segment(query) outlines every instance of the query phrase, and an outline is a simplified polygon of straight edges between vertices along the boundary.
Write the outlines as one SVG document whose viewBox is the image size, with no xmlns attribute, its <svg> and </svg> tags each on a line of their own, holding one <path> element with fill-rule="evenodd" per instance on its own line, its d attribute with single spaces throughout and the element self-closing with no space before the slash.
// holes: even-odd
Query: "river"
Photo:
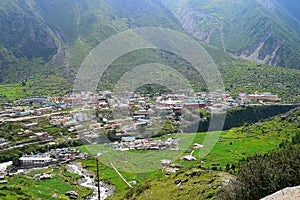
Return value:
<svg viewBox="0 0 300 200">
<path fill-rule="evenodd" d="M 67 165 L 67 169 L 69 172 L 77 174 L 83 176 L 83 180 L 80 184 L 81 186 L 92 189 L 93 191 L 93 193 L 90 199 L 91 200 L 98 200 L 98 189 L 94 180 L 91 175 L 87 170 L 83 169 L 79 163 L 75 163 L 77 164 L 69 164 Z M 100 196 L 101 200 L 103 200 L 112 195 L 113 191 L 113 188 L 107 185 L 106 185 L 102 182 L 100 182 Z"/>
</svg>

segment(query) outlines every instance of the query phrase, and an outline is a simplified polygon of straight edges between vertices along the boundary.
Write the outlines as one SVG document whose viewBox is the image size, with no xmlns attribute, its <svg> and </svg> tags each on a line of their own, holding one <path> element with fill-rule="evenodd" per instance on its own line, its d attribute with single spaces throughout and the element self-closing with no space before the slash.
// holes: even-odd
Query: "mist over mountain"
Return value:
<svg viewBox="0 0 300 200">
<path fill-rule="evenodd" d="M 300 2 L 297 0 L 287 0 L 289 1 L 283 0 L 274 0 L 275 4 L 276 2 L 278 6 L 281 6 L 281 9 L 285 10 L 289 15 L 293 17 L 297 20 L 298 20 L 299 23 L 300 19 L 300 11 L 299 13 L 300 6 Z"/>
</svg>

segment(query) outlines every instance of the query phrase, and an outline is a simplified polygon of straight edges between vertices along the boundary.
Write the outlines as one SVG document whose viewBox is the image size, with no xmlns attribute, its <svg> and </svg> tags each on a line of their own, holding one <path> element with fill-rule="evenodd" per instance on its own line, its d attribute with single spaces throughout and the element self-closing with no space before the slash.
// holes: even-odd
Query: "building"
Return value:
<svg viewBox="0 0 300 200">
<path fill-rule="evenodd" d="M 51 163 L 53 159 L 49 156 L 24 156 L 19 159 L 20 160 L 22 165 L 26 166 L 31 165 L 38 165 L 42 166 L 47 165 Z"/>
<path fill-rule="evenodd" d="M 131 137 L 122 137 L 122 141 L 125 142 L 132 142 L 136 140 L 137 139 L 133 136 Z"/>
<path fill-rule="evenodd" d="M 31 124 L 26 124 L 22 126 L 25 128 L 26 128 L 30 129 L 39 125 L 38 123 L 29 123 Z"/>
<path fill-rule="evenodd" d="M 89 120 L 88 115 L 80 112 L 75 114 L 74 114 L 73 118 L 78 122 L 84 122 Z"/>
<path fill-rule="evenodd" d="M 166 160 L 161 160 L 161 165 L 164 166 L 170 166 L 170 165 L 172 161 L 168 159 L 164 159 Z"/>
<path fill-rule="evenodd" d="M 256 92 L 255 94 L 239 93 L 239 97 L 240 99 L 246 101 L 244 100 L 258 101 L 262 100 L 273 101 L 277 101 L 279 100 L 278 95 L 274 95 L 270 93 L 258 93 Z"/>
<path fill-rule="evenodd" d="M 38 97 L 30 97 L 21 99 L 20 102 L 22 104 L 46 104 L 50 102 L 50 98 L 48 97 L 40 96 L 36 96 Z"/>
<path fill-rule="evenodd" d="M 184 108 L 189 108 L 187 109 L 191 108 L 194 109 L 203 108 L 207 105 L 204 103 L 185 103 L 184 106 Z"/>
<path fill-rule="evenodd" d="M 194 156 L 190 155 L 185 156 L 181 157 L 181 161 L 182 160 L 190 161 L 197 160 Z"/>
<path fill-rule="evenodd" d="M 35 136 L 40 140 L 46 139 L 48 137 L 48 133 L 46 132 L 40 132 L 38 133 L 34 133 Z"/>
</svg>

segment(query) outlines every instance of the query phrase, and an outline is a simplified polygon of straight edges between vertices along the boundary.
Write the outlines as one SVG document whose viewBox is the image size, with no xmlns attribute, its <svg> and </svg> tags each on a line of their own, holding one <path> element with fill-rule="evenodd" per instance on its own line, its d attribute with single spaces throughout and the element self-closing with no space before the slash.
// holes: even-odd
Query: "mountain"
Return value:
<svg viewBox="0 0 300 200">
<path fill-rule="evenodd" d="M 87 1 L 77 0 L 4 0 L 0 2 L 0 20 L 1 24 L 0 37 L 0 68 L 1 72 L 0 79 L 0 83 L 12 83 L 21 81 L 36 73 L 46 70 L 51 73 L 62 74 L 66 77 L 74 75 L 77 69 L 89 51 L 103 40 L 119 32 L 132 28 L 153 26 L 169 28 L 175 30 L 183 30 L 179 22 L 172 14 L 159 0 L 124 0 L 120 1 L 110 0 L 91 0 Z"/>
<path fill-rule="evenodd" d="M 162 27 L 167 28 L 185 33 L 189 32 L 199 39 L 204 40 L 200 43 L 210 54 L 218 66 L 223 77 L 226 89 L 236 94 L 241 91 L 248 92 L 272 92 L 277 94 L 285 100 L 292 101 L 299 100 L 299 70 L 261 65 L 236 58 L 233 58 L 231 54 L 242 57 L 250 55 L 256 44 L 265 40 L 260 52 L 260 56 L 268 55 L 277 50 L 267 63 L 283 66 L 297 67 L 300 63 L 297 49 L 300 48 L 298 44 L 299 36 L 296 23 L 297 13 L 295 8 L 286 6 L 291 4 L 280 4 L 283 9 L 273 10 L 267 5 L 279 5 L 279 0 L 276 4 L 269 0 L 260 1 L 250 5 L 248 0 L 235 4 L 234 13 L 231 7 L 234 1 L 230 0 L 223 2 L 215 0 L 208 1 L 204 0 L 198 1 L 189 0 L 187 4 L 178 4 L 179 0 L 52 0 L 1 0 L 0 5 L 0 85 L 0 95 L 12 99 L 19 98 L 30 95 L 62 95 L 72 90 L 72 85 L 78 69 L 90 50 L 106 39 L 118 33 L 132 28 L 147 27 Z M 114 83 L 127 71 L 134 66 L 155 61 L 172 67 L 187 77 L 195 88 L 202 90 L 203 83 L 189 64 L 178 56 L 162 51 L 156 51 L 148 49 L 132 52 L 116 60 L 101 79 L 102 89 L 111 89 Z M 276 18 L 272 19 L 280 10 L 287 19 Z M 236 20 L 231 24 L 227 19 Z M 266 37 L 262 37 L 262 33 L 268 33 Z M 241 15 L 244 11 L 248 15 Z M 198 31 L 203 27 L 205 31 Z M 241 23 L 237 19 L 241 18 Z M 279 63 L 289 63 L 285 65 Z"/>
<path fill-rule="evenodd" d="M 185 1 L 177 0 L 163 0 L 164 4 L 172 11 L 182 24 L 186 31 L 201 40 L 205 41 L 209 44 L 217 47 L 235 56 L 257 62 L 267 64 L 300 69 L 300 25 L 299 21 L 300 5 L 298 1 L 270 0 L 246 0 L 242 1 L 230 0 L 223 1 L 219 0 L 189 0 Z"/>
<path fill-rule="evenodd" d="M 43 64 L 50 60 L 55 54 L 57 47 L 55 40 L 47 26 L 38 19 L 32 11 L 31 13 L 31 8 L 23 1 L 4 0 L 0 2 L 0 70 L 0 82 L 8 82 L 26 78 L 30 74 L 34 71 L 34 68 L 38 68 Z M 17 72 L 22 71 L 22 74 Z"/>
</svg>

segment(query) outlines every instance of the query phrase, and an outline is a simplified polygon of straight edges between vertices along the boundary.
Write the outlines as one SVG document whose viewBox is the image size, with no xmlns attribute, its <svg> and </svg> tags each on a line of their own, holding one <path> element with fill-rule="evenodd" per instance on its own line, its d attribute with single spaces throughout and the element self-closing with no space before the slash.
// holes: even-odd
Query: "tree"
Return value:
<svg viewBox="0 0 300 200">
<path fill-rule="evenodd" d="M 269 154 L 258 155 L 248 158 L 244 161 L 242 163 L 236 178 L 231 184 L 223 188 L 220 194 L 220 198 L 223 199 L 249 200 L 260 199 L 275 192 L 284 188 L 293 186 L 300 185 L 300 170 L 299 166 L 300 162 L 300 145 L 295 145 L 287 144 L 284 148 L 268 153 Z M 227 163 L 226 168 L 226 172 L 231 167 Z"/>
<path fill-rule="evenodd" d="M 19 167 L 21 165 L 21 161 L 19 160 L 19 156 L 16 154 L 15 154 L 12 159 L 13 165 L 14 166 Z"/>
</svg>

